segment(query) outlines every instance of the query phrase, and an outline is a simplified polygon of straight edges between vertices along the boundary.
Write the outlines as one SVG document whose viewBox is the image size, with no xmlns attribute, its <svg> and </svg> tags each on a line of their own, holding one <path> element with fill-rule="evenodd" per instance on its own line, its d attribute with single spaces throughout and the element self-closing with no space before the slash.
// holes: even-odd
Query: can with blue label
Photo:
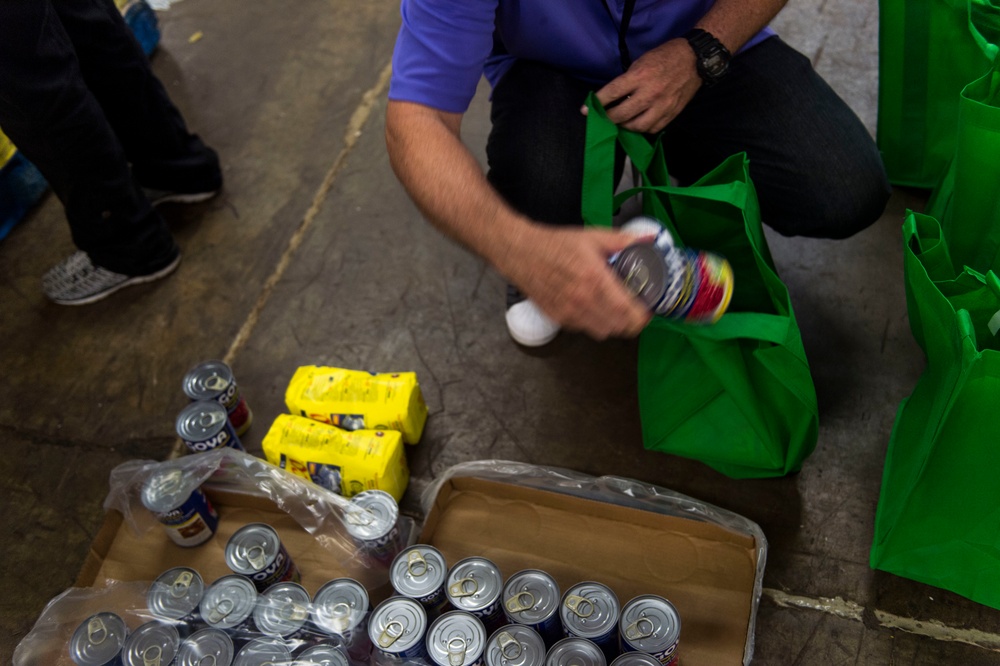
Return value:
<svg viewBox="0 0 1000 666">
<path fill-rule="evenodd" d="M 123 646 L 121 655 L 123 666 L 143 666 L 166 665 L 172 664 L 179 648 L 180 638 L 177 629 L 171 624 L 158 621 L 151 621 L 140 626 L 127 638 Z"/>
<path fill-rule="evenodd" d="M 357 545 L 359 550 L 370 564 L 389 567 L 402 547 L 398 504 L 392 495 L 382 490 L 365 490 L 353 496 L 343 518 L 345 528 Z"/>
<path fill-rule="evenodd" d="M 359 662 L 368 662 L 372 646 L 368 632 L 369 617 L 371 609 L 369 596 L 364 586 L 356 580 L 348 578 L 338 578 L 327 582 L 314 595 L 310 616 L 313 627 L 322 635 L 337 638 L 348 652 L 352 660 Z"/>
<path fill-rule="evenodd" d="M 618 625 L 620 606 L 617 597 L 609 587 L 597 582 L 587 581 L 579 583 L 567 590 L 563 597 L 560 609 L 560 614 L 565 634 L 569 637 L 575 637 L 587 639 L 598 645 L 605 655 L 607 662 L 612 660 L 619 655 Z"/>
<path fill-rule="evenodd" d="M 309 594 L 301 585 L 291 582 L 282 582 L 273 585 L 259 595 L 254 613 L 254 623 L 258 631 L 264 635 L 279 638 L 288 641 L 306 639 L 309 635 L 306 626 L 309 616 L 311 601 Z"/>
<path fill-rule="evenodd" d="M 175 662 L 175 666 L 231 666 L 235 655 L 234 643 L 228 634 L 218 629 L 210 628 L 204 628 L 195 632 L 182 641 Z"/>
<path fill-rule="evenodd" d="M 642 595 L 631 600 L 622 608 L 620 622 L 621 650 L 647 653 L 657 659 L 662 666 L 676 666 L 678 659 L 678 650 L 681 627 L 680 617 L 674 605 L 664 598 L 656 595 Z"/>
<path fill-rule="evenodd" d="M 185 394 L 191 401 L 210 400 L 218 402 L 226 408 L 229 420 L 237 436 L 243 436 L 252 424 L 252 413 L 236 382 L 234 375 L 228 364 L 218 360 L 211 360 L 200 364 L 191 369 L 184 377 L 182 385 Z"/>
<path fill-rule="evenodd" d="M 501 596 L 503 588 L 503 577 L 497 565 L 484 557 L 469 557 L 458 562 L 450 568 L 446 583 L 446 595 L 452 606 L 458 610 L 467 612 L 479 618 L 485 625 L 487 632 L 492 633 L 506 623 L 501 606 Z"/>
<path fill-rule="evenodd" d="M 378 605 L 372 614 L 368 629 L 370 639 L 376 653 L 384 657 L 414 661 L 427 666 L 431 666 L 425 644 L 425 636 L 427 629 L 427 617 L 423 607 L 417 601 L 404 597 L 391 597 Z"/>
<path fill-rule="evenodd" d="M 509 578 L 504 586 L 502 596 L 504 614 L 509 622 L 530 626 L 538 632 L 549 647 L 562 638 L 562 627 L 558 611 L 561 599 L 561 593 L 555 578 L 543 571 L 531 569 L 518 572 Z"/>
<path fill-rule="evenodd" d="M 651 655 L 641 652 L 625 652 L 617 657 L 611 664 L 611 666 L 661 666 L 660 661 Z"/>
<path fill-rule="evenodd" d="M 484 666 L 484 654 L 487 635 L 483 623 L 473 615 L 460 611 L 452 611 L 443 614 L 431 624 L 426 637 L 426 647 L 431 661 L 438 666 Z"/>
<path fill-rule="evenodd" d="M 431 545 L 417 544 L 405 549 L 399 553 L 393 561 L 389 571 L 390 583 L 397 594 L 417 600 L 426 610 L 431 621 L 435 619 L 447 608 L 448 602 L 445 592 L 445 581 L 448 573 L 448 569 L 442 553 Z"/>
<path fill-rule="evenodd" d="M 321 644 L 306 649 L 295 657 L 295 662 L 296 666 L 351 666 L 347 654 L 342 648 L 331 645 Z"/>
<path fill-rule="evenodd" d="M 191 403 L 181 410 L 176 420 L 176 432 L 192 453 L 200 453 L 224 447 L 229 447 L 242 451 L 246 451 L 228 418 L 227 410 L 219 402 L 200 400 Z"/>
<path fill-rule="evenodd" d="M 533 629 L 527 625 L 517 624 L 509 624 L 499 629 L 488 639 L 485 652 L 486 666 L 543 666 L 547 649 L 542 637 Z"/>
<path fill-rule="evenodd" d="M 69 643 L 69 656 L 77 666 L 117 666 L 121 664 L 120 656 L 122 648 L 129 634 L 128 627 L 119 615 L 109 612 L 102 612 L 91 616 L 82 622 L 75 631 Z"/>
<path fill-rule="evenodd" d="M 276 666 L 280 664 L 288 664 L 292 662 L 291 652 L 284 642 L 278 639 L 270 638 L 258 638 L 250 641 L 239 650 L 233 662 L 233 666 Z"/>
<path fill-rule="evenodd" d="M 228 566 L 234 573 L 246 576 L 253 582 L 259 592 L 265 591 L 272 585 L 282 582 L 301 582 L 301 574 L 282 543 L 278 534 L 271 526 L 261 523 L 251 523 L 236 531 L 229 540 L 225 549 L 225 559 Z"/>
<path fill-rule="evenodd" d="M 587 639 L 576 637 L 568 637 L 559 641 L 548 650 L 545 661 L 545 666 L 607 666 L 606 655 L 597 644 Z"/>
<path fill-rule="evenodd" d="M 154 580 L 147 594 L 147 608 L 155 618 L 175 623 L 183 635 L 199 621 L 198 609 L 204 594 L 205 586 L 202 578 L 196 570 L 188 567 L 176 567 L 166 571 Z"/>
<path fill-rule="evenodd" d="M 179 546 L 192 547 L 206 542 L 215 534 L 218 524 L 218 514 L 207 497 L 201 489 L 197 479 L 179 465 L 163 463 L 144 482 L 141 492 L 141 501 L 163 526 L 170 539 Z"/>
<path fill-rule="evenodd" d="M 256 588 L 251 580 L 243 575 L 233 574 L 217 579 L 206 589 L 199 607 L 199 613 L 203 621 L 210 627 L 224 631 L 232 637 L 239 639 L 244 637 L 252 630 L 252 618 L 258 594 Z"/>
</svg>

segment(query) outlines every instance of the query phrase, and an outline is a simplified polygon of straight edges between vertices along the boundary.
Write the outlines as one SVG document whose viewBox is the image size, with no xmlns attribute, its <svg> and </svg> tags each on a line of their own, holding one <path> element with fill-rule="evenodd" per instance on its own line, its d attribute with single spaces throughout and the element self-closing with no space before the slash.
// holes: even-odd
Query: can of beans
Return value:
<svg viewBox="0 0 1000 666">
<path fill-rule="evenodd" d="M 479 618 L 484 624 L 488 632 L 493 632 L 506 623 L 501 606 L 501 595 L 503 587 L 503 577 L 498 567 L 491 561 L 482 557 L 469 557 L 458 562 L 450 569 L 446 582 L 446 595 L 452 606 L 459 610 L 467 612 Z"/>
<path fill-rule="evenodd" d="M 622 609 L 619 623 L 622 651 L 632 651 L 646 653 L 657 659 L 662 666 L 676 666 L 678 659 L 678 648 L 681 629 L 680 617 L 675 607 L 665 598 L 655 595 L 643 595 L 630 600 Z"/>
<path fill-rule="evenodd" d="M 254 624 L 260 633 L 285 640 L 300 640 L 309 635 L 305 625 L 309 617 L 311 600 L 307 591 L 298 583 L 284 582 L 272 585 L 259 595 L 254 614 Z"/>
<path fill-rule="evenodd" d="M 252 423 L 252 413 L 237 384 L 231 368 L 223 361 L 213 360 L 199 364 L 187 372 L 183 380 L 183 391 L 191 401 L 209 400 L 218 402 L 226 409 L 230 423 L 238 436 L 244 435 Z"/>
<path fill-rule="evenodd" d="M 128 635 L 128 628 L 120 616 L 110 612 L 102 612 L 91 616 L 82 622 L 76 629 L 69 643 L 69 654 L 73 662 L 79 666 L 117 666 L 121 664 L 120 653 Z"/>
<path fill-rule="evenodd" d="M 545 660 L 546 646 L 541 636 L 529 626 L 520 624 L 511 624 L 500 628 L 488 639 L 485 652 L 486 666 L 542 666 Z"/>
<path fill-rule="evenodd" d="M 251 631 L 252 618 L 258 595 L 256 587 L 245 575 L 232 574 L 217 579 L 206 589 L 199 607 L 199 613 L 203 621 L 210 627 L 224 631 L 232 637 L 241 638 Z"/>
<path fill-rule="evenodd" d="M 184 629 L 193 626 L 198 619 L 198 608 L 204 595 L 205 586 L 202 578 L 196 570 L 188 567 L 176 567 L 166 571 L 154 580 L 147 594 L 147 608 L 155 618 L 176 623 L 180 632 L 184 633 Z"/>
<path fill-rule="evenodd" d="M 233 662 L 233 666 L 274 666 L 292 663 L 291 652 L 282 640 L 271 638 L 258 638 L 250 641 L 239 650 Z"/>
<path fill-rule="evenodd" d="M 141 500 L 144 506 L 155 515 L 164 528 L 170 539 L 179 546 L 190 547 L 199 545 L 209 540 L 214 534 L 218 525 L 218 515 L 211 503 L 200 487 L 196 478 L 179 466 L 168 464 L 162 465 L 147 478 L 142 487 Z"/>
<path fill-rule="evenodd" d="M 369 562 L 389 567 L 401 548 L 401 532 L 399 528 L 399 508 L 393 496 L 383 490 L 367 490 L 353 496 L 350 501 L 350 507 L 344 512 L 344 526 Z"/>
<path fill-rule="evenodd" d="M 246 451 L 229 421 L 225 408 L 216 401 L 197 401 L 191 403 L 181 410 L 176 420 L 176 432 L 192 453 L 200 453 L 223 447 L 229 447 L 242 451 Z"/>
<path fill-rule="evenodd" d="M 661 666 L 659 660 L 648 654 L 640 652 L 625 652 L 617 657 L 611 664 L 611 666 Z"/>
<path fill-rule="evenodd" d="M 609 587 L 597 582 L 588 581 L 579 583 L 567 590 L 562 599 L 559 612 L 566 636 L 588 639 L 597 645 L 605 654 L 607 661 L 613 660 L 619 654 L 618 625 L 620 607 L 617 597 Z"/>
<path fill-rule="evenodd" d="M 483 623 L 473 615 L 460 611 L 452 611 L 443 614 L 431 624 L 426 637 L 426 647 L 431 661 L 438 666 L 484 666 L 484 653 L 486 641 L 486 632 Z"/>
<path fill-rule="evenodd" d="M 562 638 L 562 629 L 558 611 L 561 599 L 561 594 L 557 583 L 552 576 L 541 570 L 522 570 L 509 578 L 504 586 L 502 596 L 504 613 L 508 622 L 530 626 L 538 632 L 549 647 Z"/>
<path fill-rule="evenodd" d="M 204 628 L 195 632 L 182 641 L 175 662 L 176 666 L 231 666 L 235 655 L 235 650 L 233 642 L 229 635 L 221 630 L 213 628 Z"/>
<path fill-rule="evenodd" d="M 448 571 L 444 557 L 438 549 L 426 544 L 418 544 L 402 550 L 393 561 L 389 571 L 390 584 L 397 594 L 414 599 L 423 605 L 431 621 L 443 612 L 448 603 L 445 591 L 445 581 Z"/>
<path fill-rule="evenodd" d="M 158 621 L 151 621 L 142 625 L 129 635 L 122 648 L 122 666 L 167 666 L 173 663 L 180 644 L 180 638 L 177 630 L 173 625 Z"/>
<path fill-rule="evenodd" d="M 605 654 L 599 646 L 587 639 L 576 637 L 568 637 L 557 642 L 547 653 L 544 666 L 606 666 L 607 662 Z"/>
<path fill-rule="evenodd" d="M 403 597 L 392 597 L 379 604 L 373 612 L 368 629 L 370 639 L 376 653 L 384 657 L 416 661 L 429 664 L 427 651 L 425 645 L 425 636 L 427 628 L 427 616 L 422 606 L 414 600 Z"/>
<path fill-rule="evenodd" d="M 367 662 L 370 656 L 372 645 L 369 636 L 368 628 L 369 616 L 371 608 L 368 593 L 362 584 L 350 578 L 338 578 L 325 583 L 314 595 L 310 617 L 313 625 L 321 634 L 339 638 L 352 659 L 357 662 Z"/>
<path fill-rule="evenodd" d="M 225 559 L 228 566 L 234 573 L 243 575 L 252 580 L 258 591 L 263 592 L 275 583 L 292 581 L 297 583 L 301 581 L 301 575 L 295 564 L 288 554 L 276 531 L 268 525 L 261 523 L 252 523 L 237 530 L 229 540 L 225 549 Z"/>
<path fill-rule="evenodd" d="M 306 649 L 295 657 L 295 665 L 300 666 L 351 666 L 346 652 L 342 649 L 332 645 L 320 644 Z"/>
</svg>

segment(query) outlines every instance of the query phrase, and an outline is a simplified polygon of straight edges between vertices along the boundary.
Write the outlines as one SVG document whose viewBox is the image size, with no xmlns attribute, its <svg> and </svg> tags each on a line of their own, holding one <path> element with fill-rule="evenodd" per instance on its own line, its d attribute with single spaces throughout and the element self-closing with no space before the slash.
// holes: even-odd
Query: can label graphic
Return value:
<svg viewBox="0 0 1000 666">
<path fill-rule="evenodd" d="M 142 487 L 141 498 L 143 505 L 156 516 L 157 520 L 161 523 L 170 539 L 179 546 L 188 547 L 196 546 L 206 542 L 215 534 L 218 524 L 218 515 L 211 503 L 192 476 L 179 467 L 168 466 L 152 473 Z"/>
</svg>

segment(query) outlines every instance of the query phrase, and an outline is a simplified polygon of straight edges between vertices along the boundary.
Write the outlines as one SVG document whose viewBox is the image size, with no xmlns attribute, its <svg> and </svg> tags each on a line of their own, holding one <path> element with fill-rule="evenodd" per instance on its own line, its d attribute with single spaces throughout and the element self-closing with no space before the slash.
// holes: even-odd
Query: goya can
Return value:
<svg viewBox="0 0 1000 666">
<path fill-rule="evenodd" d="M 237 530 L 229 540 L 225 549 L 225 560 L 230 569 L 235 573 L 243 575 L 252 580 L 258 591 L 264 591 L 275 583 L 291 581 L 297 583 L 301 581 L 301 574 L 282 543 L 276 531 L 268 525 L 261 523 L 252 523 Z"/>
<path fill-rule="evenodd" d="M 194 477 L 177 465 L 166 465 L 159 468 L 150 475 L 142 486 L 141 501 L 163 526 L 170 539 L 180 547 L 193 547 L 206 542 L 214 535 L 218 525 L 218 514 Z"/>
<path fill-rule="evenodd" d="M 558 612 L 561 600 L 561 594 L 557 583 L 552 576 L 543 571 L 531 569 L 518 572 L 509 578 L 504 586 L 502 596 L 503 612 L 509 622 L 530 626 L 538 632 L 549 647 L 563 637 L 561 623 Z"/>
<path fill-rule="evenodd" d="M 449 601 L 456 609 L 470 613 L 480 619 L 484 624 L 488 632 L 493 632 L 506 623 L 501 608 L 501 595 L 503 587 L 503 577 L 498 567 L 491 561 L 482 557 L 469 557 L 458 562 L 450 568 L 446 583 L 446 594 Z"/>
<path fill-rule="evenodd" d="M 353 496 L 350 501 L 350 506 L 345 512 L 343 521 L 346 529 L 369 562 L 390 566 L 401 547 L 401 536 L 398 524 L 399 514 L 398 506 L 392 495 L 382 490 L 367 490 Z"/>
<path fill-rule="evenodd" d="M 235 656 L 235 649 L 233 641 L 227 633 L 218 629 L 210 628 L 204 628 L 195 632 L 182 641 L 175 662 L 175 666 L 231 666 Z"/>
<path fill-rule="evenodd" d="M 372 613 L 368 629 L 369 636 L 375 652 L 385 657 L 416 661 L 429 664 L 425 641 L 427 626 L 427 616 L 422 606 L 414 600 L 404 597 L 391 597 L 378 605 Z"/>
<path fill-rule="evenodd" d="M 598 645 L 587 639 L 576 637 L 568 637 L 559 641 L 550 648 L 546 655 L 545 666 L 607 666 L 606 656 Z"/>
<path fill-rule="evenodd" d="M 567 590 L 563 596 L 560 608 L 560 614 L 565 634 L 569 637 L 586 638 L 599 646 L 609 661 L 614 659 L 619 653 L 618 626 L 620 607 L 617 597 L 609 587 L 597 582 L 588 581 L 579 583 Z"/>
<path fill-rule="evenodd" d="M 258 638 L 250 641 L 239 650 L 233 662 L 233 666 L 274 666 L 291 663 L 292 659 L 290 650 L 281 640 L 270 638 Z"/>
<path fill-rule="evenodd" d="M 509 624 L 499 629 L 488 639 L 485 652 L 485 658 L 486 666 L 540 666 L 544 664 L 547 648 L 540 634 L 527 625 L 517 624 Z"/>
<path fill-rule="evenodd" d="M 426 647 L 431 661 L 438 666 L 483 666 L 487 634 L 483 623 L 473 615 L 460 611 L 452 611 L 443 614 L 431 624 L 426 637 Z"/>
<path fill-rule="evenodd" d="M 102 612 L 91 616 L 82 622 L 75 631 L 69 643 L 69 655 L 73 662 L 79 666 L 117 666 L 121 663 L 120 654 L 128 635 L 128 627 L 119 615 L 109 612 Z"/>
<path fill-rule="evenodd" d="M 122 648 L 121 656 L 123 666 L 167 666 L 173 663 L 180 644 L 180 639 L 177 629 L 171 624 L 158 621 L 151 621 L 140 626 L 127 638 Z"/>
<path fill-rule="evenodd" d="M 676 608 L 665 598 L 655 595 L 643 595 L 630 600 L 622 609 L 619 623 L 622 651 L 633 651 L 647 653 L 657 659 L 662 666 L 676 666 L 678 659 L 678 647 L 681 629 L 681 620 Z"/>
<path fill-rule="evenodd" d="M 289 582 L 275 583 L 259 595 L 254 613 L 254 624 L 259 632 L 268 636 L 291 640 L 304 638 L 308 633 L 305 628 L 309 616 L 311 600 L 307 591 L 300 584 Z"/>
<path fill-rule="evenodd" d="M 226 409 L 230 423 L 238 436 L 244 435 L 252 423 L 252 413 L 236 382 L 231 368 L 223 361 L 213 360 L 198 364 L 186 374 L 183 380 L 183 391 L 191 401 L 209 400 L 218 402 Z"/>
<path fill-rule="evenodd" d="M 147 594 L 147 608 L 153 616 L 159 619 L 191 626 L 197 619 L 199 606 L 204 595 L 205 587 L 202 577 L 196 570 L 188 567 L 176 567 L 166 571 L 154 580 Z"/>
<path fill-rule="evenodd" d="M 444 557 L 438 549 L 426 544 L 417 544 L 405 549 L 399 553 L 393 561 L 389 571 L 390 584 L 397 594 L 414 599 L 423 605 L 430 619 L 434 619 L 442 613 L 448 602 L 445 592 L 445 582 L 448 570 Z"/>
<path fill-rule="evenodd" d="M 341 648 L 331 645 L 320 644 L 306 649 L 295 657 L 295 666 L 351 666 L 346 652 Z"/>
<path fill-rule="evenodd" d="M 216 579 L 206 590 L 199 606 L 199 613 L 202 619 L 209 627 L 219 629 L 236 636 L 249 632 L 258 594 L 253 582 L 243 575 L 233 574 Z"/>
<path fill-rule="evenodd" d="M 660 661 L 651 655 L 641 652 L 625 652 L 617 657 L 611 662 L 611 666 L 661 666 Z"/>
<path fill-rule="evenodd" d="M 216 401 L 197 401 L 191 403 L 181 410 L 176 421 L 176 432 L 192 453 L 200 453 L 224 447 L 229 447 L 242 451 L 246 451 L 230 422 L 225 408 Z"/>
<path fill-rule="evenodd" d="M 322 634 L 339 638 L 353 660 L 360 662 L 367 662 L 371 652 L 371 643 L 368 633 L 368 621 L 371 608 L 368 593 L 362 584 L 350 578 L 338 578 L 325 583 L 314 595 L 311 612 L 312 625 Z"/>
</svg>

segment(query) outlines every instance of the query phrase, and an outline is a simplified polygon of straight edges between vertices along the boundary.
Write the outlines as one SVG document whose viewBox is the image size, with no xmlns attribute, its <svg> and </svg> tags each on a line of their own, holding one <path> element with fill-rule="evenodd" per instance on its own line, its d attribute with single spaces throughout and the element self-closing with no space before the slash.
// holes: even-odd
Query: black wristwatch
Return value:
<svg viewBox="0 0 1000 666">
<path fill-rule="evenodd" d="M 696 64 L 698 73 L 707 86 L 711 86 L 718 82 L 728 71 L 731 54 L 725 46 L 710 33 L 702 29 L 694 28 L 685 34 L 684 38 L 688 41 L 696 56 L 697 60 Z"/>
</svg>

